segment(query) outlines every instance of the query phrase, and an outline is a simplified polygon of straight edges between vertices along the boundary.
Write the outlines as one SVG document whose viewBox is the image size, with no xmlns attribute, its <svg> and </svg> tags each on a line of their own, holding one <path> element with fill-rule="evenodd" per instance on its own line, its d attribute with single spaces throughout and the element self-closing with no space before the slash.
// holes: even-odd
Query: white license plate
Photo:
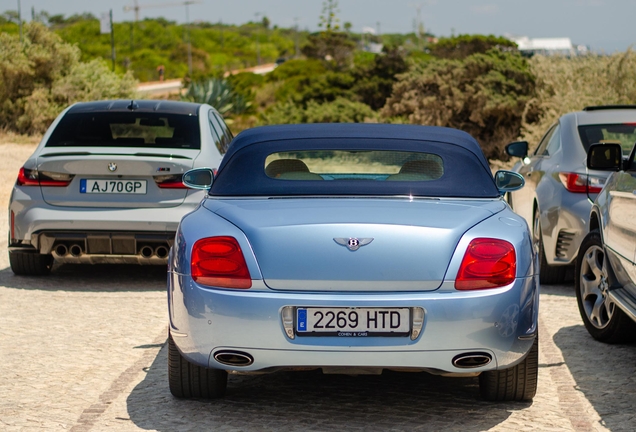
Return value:
<svg viewBox="0 0 636 432">
<path fill-rule="evenodd" d="M 147 188 L 147 180 L 131 180 L 89 179 L 80 179 L 80 193 L 112 194 L 146 194 Z"/>
<path fill-rule="evenodd" d="M 307 336 L 329 336 L 352 337 L 383 336 L 404 336 L 410 334 L 410 308 L 297 308 L 296 317 L 296 331 L 298 335 Z"/>
</svg>

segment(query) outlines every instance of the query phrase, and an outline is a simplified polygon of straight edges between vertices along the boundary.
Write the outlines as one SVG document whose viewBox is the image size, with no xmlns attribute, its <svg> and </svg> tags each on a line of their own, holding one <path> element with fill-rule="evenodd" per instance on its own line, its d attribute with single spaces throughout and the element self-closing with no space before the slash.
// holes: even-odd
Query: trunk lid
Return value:
<svg viewBox="0 0 636 432">
<path fill-rule="evenodd" d="M 204 206 L 239 227 L 246 235 L 252 247 L 267 286 L 279 290 L 312 291 L 419 291 L 435 290 L 441 285 L 455 248 L 461 237 L 468 229 L 505 208 L 504 204 L 494 200 L 462 200 L 396 199 L 300 199 L 206 200 Z M 371 238 L 371 242 L 352 251 L 346 244 L 350 238 L 356 238 L 362 243 Z"/>
<path fill-rule="evenodd" d="M 56 206 L 83 207 L 149 208 L 173 207 L 180 205 L 186 197 L 188 189 L 182 188 L 160 188 L 158 183 L 178 180 L 179 176 L 191 168 L 200 150 L 151 148 L 147 149 L 131 148 L 76 148 L 48 149 L 37 157 L 37 168 L 41 175 L 54 178 L 60 175 L 71 175 L 72 179 L 68 186 L 63 187 L 41 186 L 43 198 L 48 204 Z"/>
</svg>

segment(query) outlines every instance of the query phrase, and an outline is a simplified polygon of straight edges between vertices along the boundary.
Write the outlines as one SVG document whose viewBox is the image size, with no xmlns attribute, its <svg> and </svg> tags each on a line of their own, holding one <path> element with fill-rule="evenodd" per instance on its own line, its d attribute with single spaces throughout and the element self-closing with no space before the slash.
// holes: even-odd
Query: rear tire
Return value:
<svg viewBox="0 0 636 432">
<path fill-rule="evenodd" d="M 606 257 L 599 231 L 595 230 L 587 235 L 581 244 L 576 262 L 575 284 L 578 307 L 584 324 L 589 334 L 596 340 L 607 343 L 623 343 L 636 341 L 636 323 L 629 318 L 607 295 L 610 288 L 610 274 L 609 263 Z"/>
<path fill-rule="evenodd" d="M 52 255 L 41 254 L 38 252 L 10 251 L 9 254 L 9 260 L 11 269 L 15 275 L 34 276 L 39 276 L 48 275 L 50 272 L 54 261 Z"/>
<path fill-rule="evenodd" d="M 202 367 L 191 363 L 183 357 L 176 347 L 171 335 L 169 335 L 168 342 L 168 367 L 169 387 L 172 395 L 178 398 L 190 398 L 209 399 L 223 397 L 226 391 L 228 374 L 223 370 Z"/>
<path fill-rule="evenodd" d="M 479 375 L 480 393 L 485 400 L 498 402 L 505 401 L 531 401 L 536 394 L 538 377 L 538 334 L 529 352 L 523 361 L 512 368 L 483 372 Z"/>
<path fill-rule="evenodd" d="M 560 284 L 564 282 L 566 277 L 567 267 L 566 265 L 559 266 L 552 266 L 548 264 L 543 244 L 539 211 L 537 207 L 535 209 L 533 224 L 533 240 L 537 247 L 540 258 L 539 277 L 541 284 L 549 285 L 556 284 Z"/>
</svg>

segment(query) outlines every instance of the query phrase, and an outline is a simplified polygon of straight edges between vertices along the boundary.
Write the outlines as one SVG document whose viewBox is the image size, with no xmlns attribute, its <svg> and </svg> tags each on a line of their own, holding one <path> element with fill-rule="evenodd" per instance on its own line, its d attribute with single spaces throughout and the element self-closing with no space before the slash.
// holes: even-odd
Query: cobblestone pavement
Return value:
<svg viewBox="0 0 636 432">
<path fill-rule="evenodd" d="M 254 376 L 230 376 L 227 398 L 210 402 L 175 400 L 167 388 L 165 269 L 157 267 L 123 266 L 59 266 L 46 278 L 17 277 L 7 268 L 6 235 L 0 238 L 0 338 L 0 431 L 70 431 L 151 430 L 163 431 L 238 430 L 369 430 L 546 431 L 635 430 L 636 418 L 636 345 L 608 346 L 591 340 L 579 318 L 572 284 L 542 288 L 540 319 L 540 374 L 538 394 L 532 403 L 487 403 L 479 399 L 477 378 L 441 378 L 422 373 L 386 373 L 380 376 L 359 376 L 323 375 L 318 372 L 301 372 Z M 6 216 L 0 223 L 0 234 L 7 231 Z"/>
</svg>

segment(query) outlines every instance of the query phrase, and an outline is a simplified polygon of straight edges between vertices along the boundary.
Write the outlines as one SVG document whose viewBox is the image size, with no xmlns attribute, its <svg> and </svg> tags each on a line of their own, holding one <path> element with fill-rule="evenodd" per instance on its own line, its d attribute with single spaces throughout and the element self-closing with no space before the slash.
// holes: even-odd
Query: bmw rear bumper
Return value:
<svg viewBox="0 0 636 432">
<path fill-rule="evenodd" d="M 345 294 L 322 293 L 278 292 L 266 289 L 245 291 L 208 289 L 196 284 L 189 276 L 170 273 L 168 287 L 170 330 L 178 349 L 190 362 L 206 367 L 247 372 L 299 367 L 367 367 L 397 369 L 405 368 L 455 374 L 462 374 L 510 367 L 521 361 L 530 349 L 537 331 L 538 285 L 534 277 L 520 278 L 506 288 L 466 292 L 451 290 L 452 282 L 447 282 L 438 291 L 419 293 Z M 389 308 L 395 307 L 424 308 L 425 314 L 422 332 L 414 341 L 409 337 L 348 337 L 326 336 L 317 337 L 297 336 L 292 339 L 286 335 L 282 319 L 282 309 L 290 306 L 294 307 Z M 458 355 L 470 352 L 482 352 L 492 357 L 492 361 L 486 365 L 470 369 L 455 367 L 452 361 Z M 218 362 L 214 357 L 219 351 L 239 351 L 253 357 L 253 363 L 245 366 L 232 366 Z"/>
</svg>

